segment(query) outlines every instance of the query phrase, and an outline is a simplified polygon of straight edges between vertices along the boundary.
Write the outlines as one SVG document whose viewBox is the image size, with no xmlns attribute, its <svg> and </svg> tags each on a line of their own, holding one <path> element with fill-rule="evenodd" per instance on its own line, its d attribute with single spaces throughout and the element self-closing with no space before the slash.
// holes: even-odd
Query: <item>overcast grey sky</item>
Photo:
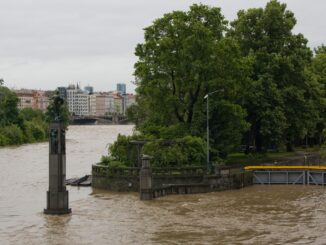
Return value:
<svg viewBox="0 0 326 245">
<path fill-rule="evenodd" d="M 192 3 L 201 3 L 221 7 L 223 15 L 229 20 L 233 20 L 238 10 L 254 7 L 262 7 L 269 1 L 263 0 L 204 0 L 200 1 L 182 0 L 64 0 L 0 0 L 0 78 L 4 78 L 6 85 L 12 88 L 54 89 L 58 86 L 63 86 L 80 81 L 82 86 L 93 85 L 97 91 L 113 90 L 117 82 L 126 82 L 128 92 L 133 92 L 134 86 L 129 82 L 133 80 L 133 65 L 136 60 L 134 49 L 137 43 L 143 42 L 143 28 L 151 24 L 153 20 L 172 10 L 187 10 Z M 310 48 L 326 43 L 326 0 L 283 0 L 294 13 L 297 19 L 297 24 L 294 33 L 302 32 L 308 39 Z"/>
</svg>

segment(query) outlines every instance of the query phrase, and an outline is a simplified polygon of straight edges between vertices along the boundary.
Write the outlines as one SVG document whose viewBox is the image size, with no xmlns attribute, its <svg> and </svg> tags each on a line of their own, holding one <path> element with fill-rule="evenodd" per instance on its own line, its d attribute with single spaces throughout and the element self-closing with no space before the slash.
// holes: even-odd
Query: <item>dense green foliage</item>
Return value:
<svg viewBox="0 0 326 245">
<path fill-rule="evenodd" d="M 49 122 L 53 122 L 55 121 L 64 123 L 66 127 L 69 125 L 70 116 L 70 112 L 69 112 L 66 100 L 60 97 L 59 92 L 56 90 L 52 97 L 51 96 L 50 101 L 46 114 L 46 121 Z"/>
<path fill-rule="evenodd" d="M 135 66 L 135 74 L 137 78 L 137 94 L 138 110 L 134 109 L 138 119 L 136 126 L 139 131 L 145 134 L 151 134 L 154 126 L 162 131 L 173 131 L 174 137 L 182 138 L 188 135 L 203 137 L 206 131 L 206 103 L 204 95 L 215 90 L 224 89 L 224 91 L 211 96 L 209 109 L 211 130 L 211 145 L 221 152 L 230 150 L 240 143 L 243 134 L 249 126 L 245 120 L 246 112 L 239 104 L 242 99 L 242 89 L 250 73 L 251 60 L 246 57 L 242 57 L 237 43 L 232 39 L 223 37 L 223 32 L 227 30 L 227 23 L 221 13 L 219 8 L 212 8 L 202 5 L 193 5 L 188 12 L 175 11 L 154 22 L 152 26 L 145 29 L 145 43 L 137 45 L 136 54 L 139 59 Z"/>
<path fill-rule="evenodd" d="M 246 11 L 240 11 L 236 20 L 230 24 L 232 27 L 229 33 L 230 36 L 236 39 L 240 46 L 241 51 L 244 56 L 251 57 L 253 61 L 250 90 L 245 91 L 246 93 L 243 105 L 248 114 L 247 120 L 251 125 L 249 132 L 247 134 L 247 144 L 256 145 L 258 152 L 271 146 L 279 145 L 285 143 L 287 146 L 288 150 L 292 150 L 292 146 L 296 139 L 305 137 L 309 131 L 311 133 L 315 130 L 316 122 L 319 117 L 318 105 L 319 89 L 314 82 L 308 79 L 305 69 L 310 63 L 312 59 L 312 52 L 307 46 L 307 41 L 302 34 L 293 34 L 292 30 L 296 23 L 293 13 L 287 10 L 285 4 L 281 4 L 276 1 L 271 1 L 266 5 L 265 9 L 250 9 Z"/>
<path fill-rule="evenodd" d="M 19 113 L 17 107 L 18 100 L 17 97 L 14 92 L 11 91 L 6 87 L 0 85 L 0 127 L 3 127 L 12 124 L 21 124 L 21 121 L 19 117 Z"/>
<path fill-rule="evenodd" d="M 258 152 L 266 152 L 269 148 L 278 149 L 284 147 L 289 151 L 306 141 L 321 144 L 323 140 L 323 131 L 325 127 L 325 46 L 317 48 L 314 54 L 307 44 L 307 39 L 301 34 L 292 33 L 296 23 L 294 15 L 285 5 L 275 0 L 271 0 L 264 8 L 257 8 L 239 11 L 236 19 L 228 25 L 219 8 L 198 4 L 193 4 L 187 12 L 175 11 L 155 20 L 151 26 L 145 28 L 144 42 L 137 45 L 135 53 L 138 59 L 135 65 L 137 104 L 128 110 L 128 115 L 135 123 L 141 138 L 152 140 L 143 147 L 151 155 L 155 156 L 153 162 L 158 165 L 196 163 L 203 161 L 203 157 L 194 158 L 177 143 L 163 149 L 158 142 L 168 140 L 178 142 L 188 137 L 201 140 L 201 146 L 206 138 L 206 120 L 210 125 L 210 154 L 215 161 L 238 149 L 240 145 L 246 145 L 247 149 L 251 148 Z M 127 154 L 129 145 L 123 145 L 121 135 L 117 145 L 110 149 L 112 156 L 125 163 L 122 155 Z M 209 93 L 209 119 L 207 113 L 205 95 Z M 118 147 L 120 153 L 115 155 L 115 147 Z M 201 156 L 206 147 L 201 147 Z"/>
<path fill-rule="evenodd" d="M 168 166 L 197 165 L 201 165 L 206 158 L 205 151 L 205 142 L 200 137 L 187 136 L 173 140 L 154 139 L 152 136 L 148 136 L 146 140 L 147 142 L 142 149 L 142 153 L 145 154 L 151 155 L 153 158 L 151 162 L 153 166 L 159 167 Z M 116 142 L 109 147 L 110 156 L 102 156 L 101 162 L 112 167 L 123 166 L 137 166 L 137 157 L 138 155 L 137 146 L 131 142 L 140 139 L 144 140 L 144 135 L 139 135 L 125 136 L 119 134 Z"/>
<path fill-rule="evenodd" d="M 17 97 L 14 92 L 3 86 L 0 86 L 0 146 L 11 145 L 17 145 L 27 143 L 42 141 L 47 138 L 47 124 L 45 121 L 45 116 L 42 111 L 36 110 L 29 108 L 18 110 L 17 105 L 18 101 Z"/>
</svg>

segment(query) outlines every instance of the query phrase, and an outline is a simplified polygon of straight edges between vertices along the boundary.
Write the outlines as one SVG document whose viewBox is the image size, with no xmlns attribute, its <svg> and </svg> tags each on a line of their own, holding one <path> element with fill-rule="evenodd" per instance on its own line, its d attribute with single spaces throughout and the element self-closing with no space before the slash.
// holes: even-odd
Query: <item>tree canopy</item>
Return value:
<svg viewBox="0 0 326 245">
<path fill-rule="evenodd" d="M 4 86 L 0 86 L 0 127 L 9 125 L 13 123 L 18 123 L 19 118 L 18 117 L 18 109 L 17 107 L 18 99 L 15 93 L 11 91 L 6 87 Z"/>
<path fill-rule="evenodd" d="M 246 114 L 238 102 L 242 100 L 242 87 L 250 72 L 250 59 L 241 55 L 238 45 L 233 39 L 225 38 L 224 34 L 227 29 L 227 23 L 219 8 L 193 4 L 188 12 L 176 11 L 166 14 L 161 18 L 155 20 L 153 24 L 145 29 L 145 43 L 137 45 L 135 54 L 138 58 L 135 68 L 137 99 L 138 107 L 133 109 L 133 114 L 137 114 L 137 128 L 144 133 L 155 134 L 160 138 L 165 128 L 173 127 L 171 137 L 182 137 L 188 134 L 204 137 L 206 121 L 206 103 L 204 99 L 205 94 L 220 89 L 224 89 L 223 93 L 216 94 L 210 98 L 210 122 L 212 126 L 212 143 L 225 149 L 229 146 L 239 142 L 242 134 L 248 126 L 244 119 Z M 232 125 L 228 121 L 233 121 Z"/>
<path fill-rule="evenodd" d="M 0 87 L 0 146 L 11 145 L 18 145 L 18 144 L 35 142 L 44 140 L 47 136 L 47 123 L 45 123 L 45 117 L 42 111 L 34 110 L 31 108 L 18 109 L 18 99 L 15 93 L 6 87 L 2 85 Z"/>
<path fill-rule="evenodd" d="M 277 1 L 272 0 L 263 8 L 252 9 L 239 11 L 237 19 L 231 23 L 231 28 L 229 35 L 237 40 L 240 46 L 243 55 L 252 58 L 253 62 L 253 70 L 250 77 L 252 81 L 250 88 L 246 93 L 243 105 L 248 114 L 247 120 L 252 125 L 247 135 L 247 144 L 252 144 L 256 145 L 258 150 L 285 143 L 290 151 L 295 140 L 303 137 L 314 130 L 315 124 L 319 117 L 317 102 L 320 92 L 317 84 L 308 79 L 306 72 L 306 68 L 310 63 L 312 59 L 312 53 L 309 47 L 307 47 L 307 41 L 302 34 L 294 34 L 292 31 L 296 23 L 296 20 L 293 13 L 286 9 L 286 4 L 282 4 Z"/>
<path fill-rule="evenodd" d="M 211 156 L 216 159 L 236 150 L 242 144 L 248 149 L 254 149 L 259 152 L 263 152 L 271 148 L 275 149 L 285 147 L 290 152 L 295 145 L 301 145 L 304 139 L 310 139 L 319 144 L 323 141 L 323 131 L 325 127 L 325 63 L 325 46 L 318 47 L 314 54 L 307 44 L 308 40 L 302 34 L 293 32 L 296 22 L 294 13 L 288 10 L 286 5 L 275 0 L 271 0 L 264 8 L 255 8 L 239 11 L 236 19 L 229 23 L 222 14 L 220 8 L 207 6 L 202 4 L 193 4 L 188 11 L 173 11 L 156 20 L 149 26 L 145 28 L 144 42 L 137 45 L 135 53 L 138 59 L 135 65 L 137 104 L 129 108 L 128 115 L 136 124 L 136 128 L 144 138 L 156 139 L 181 139 L 187 136 L 206 138 L 206 121 L 210 126 L 210 133 Z M 204 96 L 209 94 L 209 109 L 208 113 Z"/>
<path fill-rule="evenodd" d="M 67 103 L 64 99 L 60 97 L 59 92 L 56 90 L 52 97 L 50 98 L 50 102 L 45 115 L 46 117 L 47 122 L 60 122 L 64 123 L 66 127 L 68 126 L 70 118 L 70 113 L 68 109 Z"/>
</svg>

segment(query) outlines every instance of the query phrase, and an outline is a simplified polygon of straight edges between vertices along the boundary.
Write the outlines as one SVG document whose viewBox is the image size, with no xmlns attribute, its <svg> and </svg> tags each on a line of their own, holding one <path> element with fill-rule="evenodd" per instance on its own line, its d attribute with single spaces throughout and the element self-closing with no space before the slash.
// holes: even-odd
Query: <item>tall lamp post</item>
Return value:
<svg viewBox="0 0 326 245">
<path fill-rule="evenodd" d="M 208 93 L 204 96 L 204 100 L 205 98 L 207 102 L 207 159 L 206 164 L 207 172 L 209 172 L 210 168 L 210 157 L 209 150 L 210 152 L 209 137 L 209 96 L 215 93 L 219 92 L 223 92 L 225 90 L 223 89 L 218 89 L 220 90 L 216 90 L 212 92 Z"/>
</svg>

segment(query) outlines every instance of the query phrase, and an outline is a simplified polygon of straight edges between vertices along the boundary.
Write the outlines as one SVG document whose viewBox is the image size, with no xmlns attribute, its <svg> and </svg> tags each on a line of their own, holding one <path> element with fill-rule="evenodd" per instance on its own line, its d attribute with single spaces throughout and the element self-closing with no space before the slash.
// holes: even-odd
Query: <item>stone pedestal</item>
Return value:
<svg viewBox="0 0 326 245">
<path fill-rule="evenodd" d="M 150 159 L 152 159 L 148 156 L 143 156 L 142 159 L 142 166 L 140 172 L 140 199 L 143 200 L 151 200 L 153 199 L 152 180 L 152 171 L 150 167 Z"/>
<path fill-rule="evenodd" d="M 66 163 L 65 130 L 65 126 L 61 123 L 51 123 L 49 129 L 49 189 L 47 192 L 47 208 L 43 210 L 45 214 L 66 214 L 71 213 L 71 209 L 69 207 L 69 198 L 65 183 L 66 175 Z"/>
</svg>

